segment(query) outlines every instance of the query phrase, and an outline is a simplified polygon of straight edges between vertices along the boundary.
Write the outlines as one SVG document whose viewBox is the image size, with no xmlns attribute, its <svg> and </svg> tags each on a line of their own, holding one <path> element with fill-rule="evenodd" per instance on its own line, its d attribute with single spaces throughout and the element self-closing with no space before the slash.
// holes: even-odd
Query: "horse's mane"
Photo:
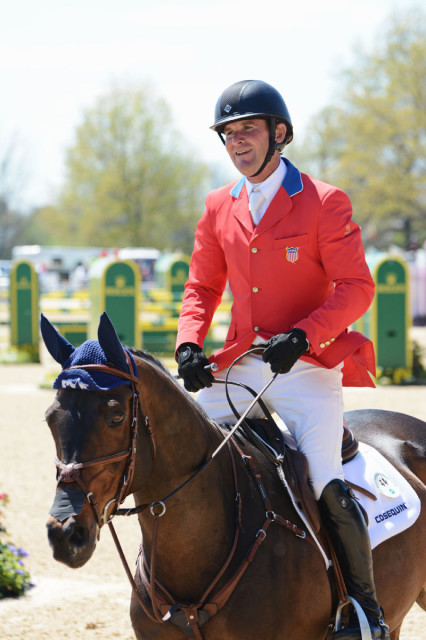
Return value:
<svg viewBox="0 0 426 640">
<path fill-rule="evenodd" d="M 195 398 L 180 385 L 177 380 L 159 359 L 144 349 L 140 350 L 133 347 L 126 347 L 135 356 L 157 367 L 171 379 L 185 397 L 187 401 L 199 415 L 201 415 L 204 420 L 211 425 L 216 425 L 216 430 L 218 426 L 207 413 L 203 406 L 197 403 Z M 232 424 L 225 425 L 225 430 L 233 425 Z"/>
<path fill-rule="evenodd" d="M 195 398 L 180 385 L 176 379 L 160 360 L 144 349 L 140 350 L 133 347 L 126 347 L 135 356 L 157 367 L 171 379 L 185 397 L 189 404 L 209 423 L 213 424 L 213 422 L 203 407 L 196 402 Z"/>
<path fill-rule="evenodd" d="M 161 369 L 165 373 L 170 374 L 169 370 L 165 366 L 160 360 L 153 355 L 147 351 L 143 349 L 140 350 L 133 347 L 128 347 L 128 349 L 132 355 L 134 355 L 145 361 Z"/>
</svg>

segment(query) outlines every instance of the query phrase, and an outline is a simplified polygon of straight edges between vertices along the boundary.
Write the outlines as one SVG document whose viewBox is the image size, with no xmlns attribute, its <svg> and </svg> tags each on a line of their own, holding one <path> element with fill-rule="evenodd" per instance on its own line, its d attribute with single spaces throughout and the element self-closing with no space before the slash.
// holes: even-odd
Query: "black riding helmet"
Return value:
<svg viewBox="0 0 426 640">
<path fill-rule="evenodd" d="M 244 80 L 236 83 L 225 89 L 215 106 L 215 122 L 210 128 L 218 133 L 221 140 L 225 144 L 223 133 L 224 128 L 227 123 L 235 121 L 256 118 L 265 118 L 269 123 L 269 148 L 263 163 L 258 171 L 251 178 L 261 173 L 266 165 L 272 158 L 276 149 L 290 143 L 293 138 L 293 127 L 287 107 L 280 93 L 272 86 L 262 81 L 254 80 Z M 278 122 L 284 122 L 287 128 L 286 135 L 284 141 L 278 144 L 275 141 L 275 127 Z"/>
</svg>

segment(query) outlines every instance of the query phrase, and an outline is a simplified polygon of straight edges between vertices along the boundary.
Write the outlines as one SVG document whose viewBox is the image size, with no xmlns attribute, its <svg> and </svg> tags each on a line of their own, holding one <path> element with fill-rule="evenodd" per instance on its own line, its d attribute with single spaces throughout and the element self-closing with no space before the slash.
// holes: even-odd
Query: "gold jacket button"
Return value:
<svg viewBox="0 0 426 640">
<path fill-rule="evenodd" d="M 326 341 L 325 344 L 327 346 L 328 346 L 332 343 L 330 341 Z"/>
<path fill-rule="evenodd" d="M 260 328 L 258 326 L 254 326 L 253 329 L 255 332 L 258 332 Z"/>
<path fill-rule="evenodd" d="M 330 342 L 334 342 L 335 340 L 335 338 L 330 338 Z"/>
<path fill-rule="evenodd" d="M 320 348 L 325 348 L 326 344 L 325 346 L 325 343 L 320 343 Z"/>
<path fill-rule="evenodd" d="M 253 287 L 252 290 L 253 293 L 256 293 L 260 290 L 256 287 Z"/>
<path fill-rule="evenodd" d="M 258 249 L 256 247 L 252 247 L 251 252 L 253 253 L 257 253 Z"/>
</svg>

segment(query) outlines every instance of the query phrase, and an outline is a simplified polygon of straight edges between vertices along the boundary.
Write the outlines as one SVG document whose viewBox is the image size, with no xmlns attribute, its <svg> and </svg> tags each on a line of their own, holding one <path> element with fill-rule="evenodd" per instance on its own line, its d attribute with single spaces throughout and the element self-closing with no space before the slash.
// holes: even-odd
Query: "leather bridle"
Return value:
<svg viewBox="0 0 426 640">
<path fill-rule="evenodd" d="M 93 511 L 99 528 L 113 518 L 119 505 L 123 503 L 129 492 L 135 470 L 136 443 L 138 435 L 138 412 L 143 416 L 145 426 L 149 435 L 152 451 L 152 458 L 155 459 L 155 442 L 149 419 L 144 413 L 142 409 L 138 387 L 138 372 L 136 366 L 134 367 L 129 355 L 125 352 L 130 372 L 125 372 L 116 368 L 105 365 L 89 364 L 82 364 L 70 367 L 64 371 L 75 369 L 90 371 L 99 371 L 130 381 L 132 393 L 132 420 L 130 428 L 131 440 L 130 447 L 126 450 L 83 462 L 66 463 L 55 457 L 55 461 L 58 471 L 57 484 L 75 482 L 84 493 Z M 84 469 L 118 462 L 128 458 L 126 467 L 114 498 L 107 501 L 100 515 L 98 511 L 98 502 L 94 494 L 86 485 L 81 477 L 80 472 Z M 130 373 L 133 368 L 134 374 Z"/>
</svg>

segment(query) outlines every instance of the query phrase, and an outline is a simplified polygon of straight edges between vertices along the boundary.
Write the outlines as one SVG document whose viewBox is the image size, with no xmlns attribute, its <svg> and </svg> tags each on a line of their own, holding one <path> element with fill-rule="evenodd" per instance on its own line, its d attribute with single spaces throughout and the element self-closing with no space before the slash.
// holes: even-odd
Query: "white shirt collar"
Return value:
<svg viewBox="0 0 426 640">
<path fill-rule="evenodd" d="M 253 183 L 246 177 L 245 181 L 248 197 L 253 189 L 257 189 L 261 191 L 266 201 L 262 211 L 264 213 L 276 194 L 283 182 L 287 171 L 286 165 L 283 159 L 281 158 L 277 169 L 265 180 L 259 183 Z"/>
</svg>

